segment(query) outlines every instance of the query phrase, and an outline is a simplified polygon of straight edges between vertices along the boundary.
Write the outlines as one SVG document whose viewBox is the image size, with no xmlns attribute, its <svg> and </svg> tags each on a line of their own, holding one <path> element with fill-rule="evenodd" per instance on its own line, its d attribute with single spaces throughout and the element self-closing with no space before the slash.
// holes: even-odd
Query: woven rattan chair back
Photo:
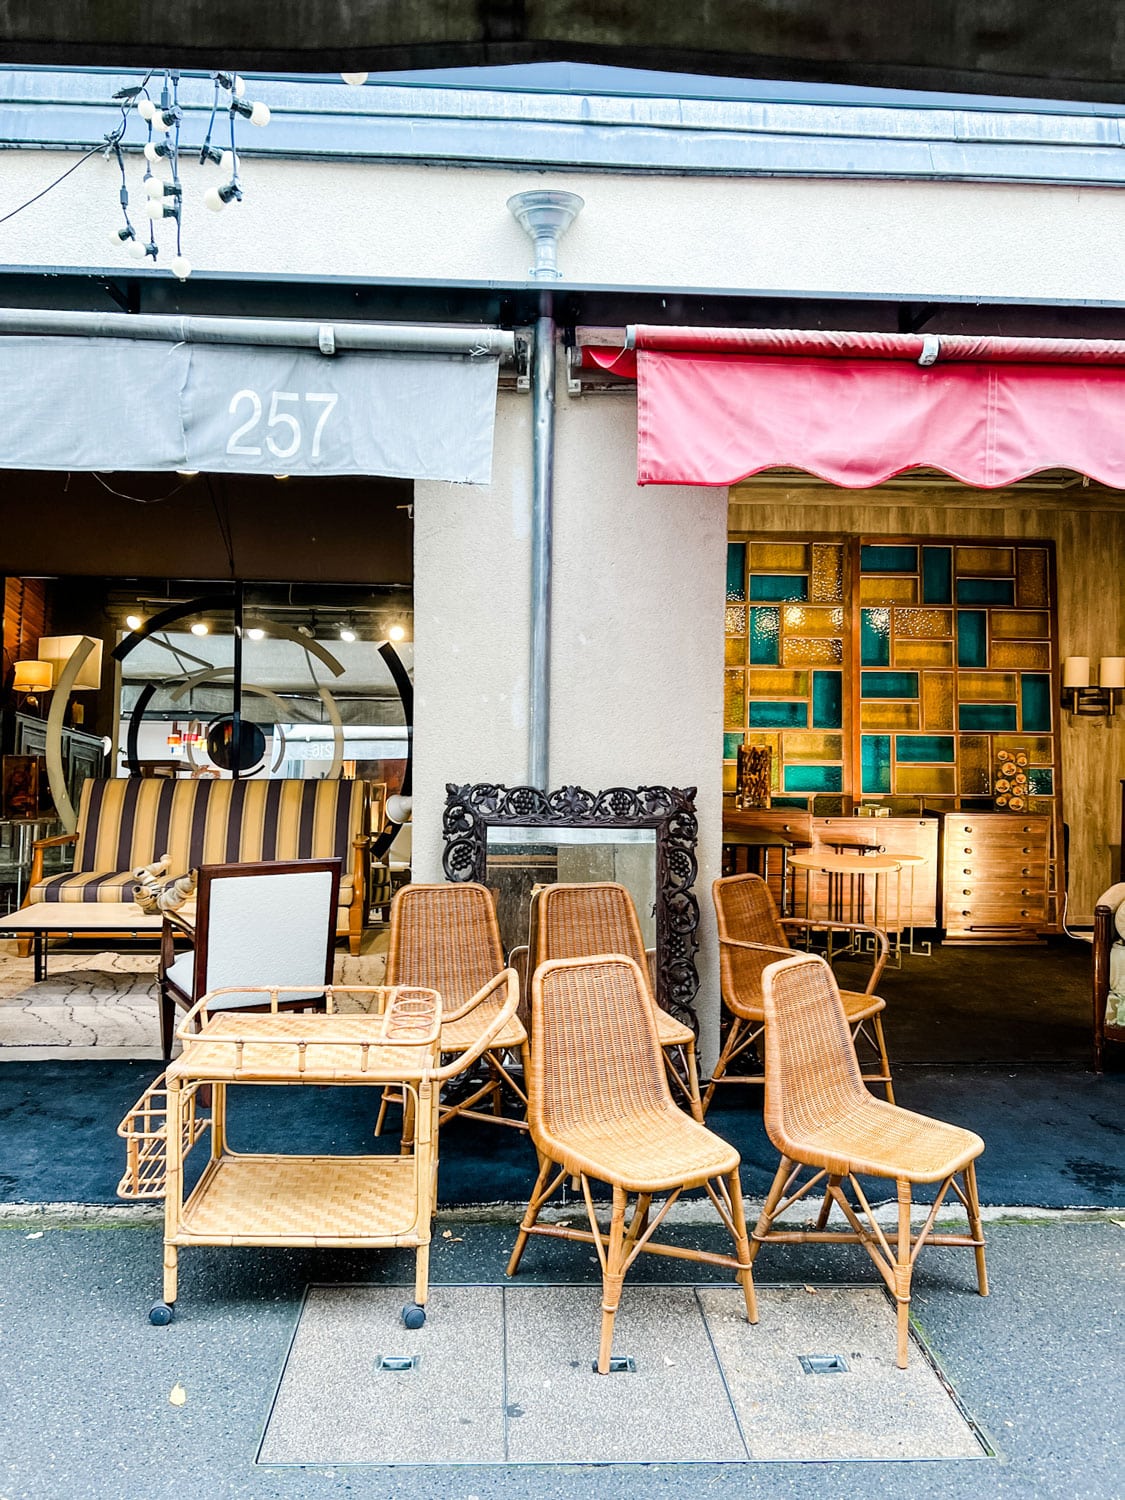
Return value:
<svg viewBox="0 0 1125 1500">
<path fill-rule="evenodd" d="M 636 963 L 647 980 L 647 960 L 637 912 L 631 893 L 624 885 L 612 882 L 561 884 L 547 885 L 537 892 L 535 928 L 535 966 L 551 960 L 587 957 L 603 954 L 622 954 Z"/>
<path fill-rule="evenodd" d="M 763 1020 L 762 976 L 766 968 L 778 960 L 777 949 L 789 949 L 789 944 L 766 881 L 756 874 L 751 873 L 716 879 L 712 885 L 720 942 L 720 975 L 723 998 L 730 1009 L 747 1020 Z M 760 950 L 731 946 L 732 942 L 764 945 Z"/>
<path fill-rule="evenodd" d="M 386 979 L 388 985 L 421 986 L 438 990 L 447 1013 L 466 1003 L 506 967 L 492 892 L 480 883 L 448 884 L 413 884 L 403 887 L 392 901 L 390 935 Z"/>
<path fill-rule="evenodd" d="M 802 1146 L 812 1133 L 841 1117 L 854 1103 L 866 1104 L 870 1097 L 864 1085 L 844 1007 L 831 968 L 820 957 L 803 955 L 768 965 L 763 974 L 765 1073 L 764 1122 L 771 1141 L 782 1153 L 800 1155 Z"/>
<path fill-rule="evenodd" d="M 642 971 L 633 960 L 616 954 L 548 962 L 535 970 L 532 986 L 531 1080 L 529 1118 L 534 1136 L 540 1130 L 553 1137 L 566 1137 L 576 1130 L 674 1107 L 657 1037 L 653 1003 Z"/>
</svg>

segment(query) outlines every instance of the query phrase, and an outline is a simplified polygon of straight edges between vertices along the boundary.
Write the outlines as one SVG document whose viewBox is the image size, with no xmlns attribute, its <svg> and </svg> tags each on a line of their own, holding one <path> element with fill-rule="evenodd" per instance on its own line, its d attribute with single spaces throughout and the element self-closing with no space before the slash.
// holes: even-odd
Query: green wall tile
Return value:
<svg viewBox="0 0 1125 1500">
<path fill-rule="evenodd" d="M 868 544 L 861 547 L 861 571 L 867 573 L 913 573 L 917 571 L 918 561 L 918 549 L 914 546 L 903 546 Z"/>
<path fill-rule="evenodd" d="M 958 604 L 978 604 L 1013 605 L 1015 601 L 1014 590 L 1014 579 L 958 578 L 956 586 L 956 598 Z"/>
<path fill-rule="evenodd" d="M 919 695 L 919 676 L 917 672 L 870 672 L 864 671 L 861 675 L 861 695 L 863 699 L 917 699 Z"/>
<path fill-rule="evenodd" d="M 957 660 L 960 667 L 984 667 L 988 666 L 987 643 L 987 617 L 984 611 L 957 610 Z"/>
<path fill-rule="evenodd" d="M 724 760 L 736 760 L 739 746 L 743 743 L 743 736 L 742 732 L 724 733 Z"/>
<path fill-rule="evenodd" d="M 819 766 L 793 765 L 785 767 L 784 776 L 785 792 L 830 792 L 842 790 L 842 766 Z"/>
<path fill-rule="evenodd" d="M 1051 677 L 1047 674 L 1035 674 L 1023 673 L 1020 678 L 1022 731 L 1029 733 L 1046 733 L 1051 730 L 1052 717 Z"/>
<path fill-rule="evenodd" d="M 751 728 L 807 728 L 808 708 L 806 702 L 789 702 L 756 700 L 749 703 L 749 724 Z"/>
<path fill-rule="evenodd" d="M 981 733 L 1002 733 L 1015 732 L 1017 728 L 1016 705 L 990 704 L 967 704 L 961 703 L 958 710 L 958 726 L 961 731 Z"/>
<path fill-rule="evenodd" d="M 923 604 L 947 604 L 952 602 L 952 566 L 951 547 L 924 547 L 923 552 Z"/>
<path fill-rule="evenodd" d="M 769 574 L 752 574 L 750 578 L 750 600 L 755 601 L 806 601 L 808 596 L 808 576 Z"/>
<path fill-rule="evenodd" d="M 823 729 L 842 728 L 842 673 L 835 671 L 813 671 L 813 727 Z"/>
<path fill-rule="evenodd" d="M 862 735 L 861 740 L 862 790 L 864 794 L 890 793 L 890 735 Z"/>
<path fill-rule="evenodd" d="M 728 543 L 727 553 L 726 598 L 732 601 L 741 601 L 745 599 L 746 556 L 746 543 Z"/>
<path fill-rule="evenodd" d="M 750 609 L 750 661 L 752 665 L 775 665 L 779 664 L 780 609 L 768 608 L 754 608 Z"/>
<path fill-rule="evenodd" d="M 885 608 L 863 608 L 861 612 L 861 666 L 888 667 L 890 663 L 890 610 Z"/>
<path fill-rule="evenodd" d="M 951 763 L 955 760 L 954 736 L 918 735 L 897 735 L 896 739 L 895 752 L 897 762 Z"/>
</svg>

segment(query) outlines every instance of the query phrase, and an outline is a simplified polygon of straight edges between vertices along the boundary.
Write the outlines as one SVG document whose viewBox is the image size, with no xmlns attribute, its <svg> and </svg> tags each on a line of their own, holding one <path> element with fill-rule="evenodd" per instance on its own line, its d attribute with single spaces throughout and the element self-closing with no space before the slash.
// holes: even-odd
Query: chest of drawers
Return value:
<svg viewBox="0 0 1125 1500">
<path fill-rule="evenodd" d="M 1049 887 L 1051 820 L 1047 815 L 957 812 L 944 815 L 943 920 L 947 941 L 1035 942 L 1049 922 Z"/>
</svg>

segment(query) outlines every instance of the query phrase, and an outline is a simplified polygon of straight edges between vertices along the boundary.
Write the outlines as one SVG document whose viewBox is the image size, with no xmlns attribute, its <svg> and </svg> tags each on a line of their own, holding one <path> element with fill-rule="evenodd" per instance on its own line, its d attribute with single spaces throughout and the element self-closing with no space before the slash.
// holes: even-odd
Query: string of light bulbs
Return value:
<svg viewBox="0 0 1125 1500">
<path fill-rule="evenodd" d="M 138 262 L 151 259 L 155 265 L 161 252 L 156 230 L 166 219 L 174 222 L 175 251 L 168 264 L 173 275 L 183 282 L 192 274 L 192 265 L 183 252 L 184 191 L 180 175 L 181 131 L 184 115 L 179 96 L 181 74 L 176 70 L 164 70 L 158 98 L 153 98 L 148 88 L 154 74 L 151 70 L 139 84 L 121 89 L 112 97 L 121 104 L 122 122 L 105 137 L 104 155 L 115 157 L 120 171 L 119 200 L 124 224 L 112 232 L 112 243 Z M 242 119 L 259 128 L 270 124 L 270 110 L 265 103 L 245 100 L 245 82 L 237 73 L 212 72 L 213 95 L 209 120 L 199 155 L 200 165 L 216 164 L 225 180 L 208 187 L 202 196 L 205 207 L 216 212 L 243 198 L 236 133 L 237 122 Z M 130 199 L 123 146 L 133 114 L 145 123 L 148 135 L 144 145 L 144 215 L 147 221 L 147 239 L 142 237 L 129 214 Z M 229 114 L 229 146 L 222 151 L 211 143 L 220 109 Z M 161 168 L 168 166 L 171 175 L 165 178 Z"/>
</svg>

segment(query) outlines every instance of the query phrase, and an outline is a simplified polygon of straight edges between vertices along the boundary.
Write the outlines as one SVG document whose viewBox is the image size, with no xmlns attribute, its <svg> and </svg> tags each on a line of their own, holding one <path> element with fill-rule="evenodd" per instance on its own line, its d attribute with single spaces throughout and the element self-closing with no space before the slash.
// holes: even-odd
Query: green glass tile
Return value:
<svg viewBox="0 0 1125 1500">
<path fill-rule="evenodd" d="M 953 736 L 918 735 L 914 736 L 897 735 L 896 739 L 895 752 L 897 762 L 950 763 L 955 759 Z"/>
<path fill-rule="evenodd" d="M 867 573 L 916 573 L 918 566 L 918 548 L 913 546 L 872 545 L 866 544 L 861 546 L 861 571 Z"/>
<path fill-rule="evenodd" d="M 808 706 L 805 702 L 759 701 L 749 703 L 749 723 L 752 728 L 807 728 Z"/>
<path fill-rule="evenodd" d="M 880 667 L 888 667 L 890 663 L 890 610 L 885 609 L 861 609 L 861 666 Z"/>
<path fill-rule="evenodd" d="M 784 774 L 785 792 L 830 792 L 842 790 L 842 766 L 818 766 L 796 765 L 786 767 Z"/>
<path fill-rule="evenodd" d="M 809 801 L 808 797 L 784 796 L 776 796 L 771 799 L 771 807 L 786 807 L 803 809 L 808 810 Z"/>
<path fill-rule="evenodd" d="M 750 580 L 750 599 L 754 601 L 806 601 L 808 592 L 808 580 L 806 576 L 767 574 L 752 574 Z"/>
<path fill-rule="evenodd" d="M 1014 580 L 1010 579 L 968 578 L 958 578 L 956 586 L 956 598 L 958 604 L 970 604 L 1015 605 Z"/>
<path fill-rule="evenodd" d="M 917 699 L 919 695 L 919 678 L 917 672 L 870 672 L 864 671 L 861 675 L 861 696 L 865 699 Z"/>
<path fill-rule="evenodd" d="M 777 665 L 779 661 L 780 611 L 776 608 L 752 608 L 750 612 L 750 661 L 752 665 Z"/>
<path fill-rule="evenodd" d="M 982 733 L 1013 732 L 1017 729 L 1016 705 L 990 704 L 960 704 L 958 714 L 959 729 L 963 731 Z"/>
<path fill-rule="evenodd" d="M 1054 795 L 1053 778 L 1053 770 L 1046 768 L 1030 768 L 1028 774 L 1030 790 L 1033 794 L 1043 796 L 1050 796 Z"/>
<path fill-rule="evenodd" d="M 746 543 L 728 543 L 727 552 L 726 596 L 729 601 L 745 601 L 746 553 Z"/>
<path fill-rule="evenodd" d="M 724 733 L 724 760 L 736 760 L 739 746 L 743 743 L 743 736 L 741 732 Z"/>
<path fill-rule="evenodd" d="M 987 643 L 987 617 L 984 611 L 958 610 L 957 615 L 957 660 L 960 667 L 984 667 L 988 666 Z"/>
<path fill-rule="evenodd" d="M 834 671 L 814 671 L 813 676 L 813 728 L 829 729 L 842 727 L 842 673 Z"/>
<path fill-rule="evenodd" d="M 1052 722 L 1051 679 L 1048 674 L 1025 674 L 1021 674 L 1021 727 L 1025 733 L 1050 732 Z"/>
<path fill-rule="evenodd" d="M 928 604 L 948 604 L 952 602 L 952 568 L 951 547 L 923 547 L 922 580 L 922 602 Z"/>
<path fill-rule="evenodd" d="M 891 741 L 889 735 L 862 735 L 861 741 L 862 789 L 863 794 L 890 793 L 890 747 Z"/>
</svg>

